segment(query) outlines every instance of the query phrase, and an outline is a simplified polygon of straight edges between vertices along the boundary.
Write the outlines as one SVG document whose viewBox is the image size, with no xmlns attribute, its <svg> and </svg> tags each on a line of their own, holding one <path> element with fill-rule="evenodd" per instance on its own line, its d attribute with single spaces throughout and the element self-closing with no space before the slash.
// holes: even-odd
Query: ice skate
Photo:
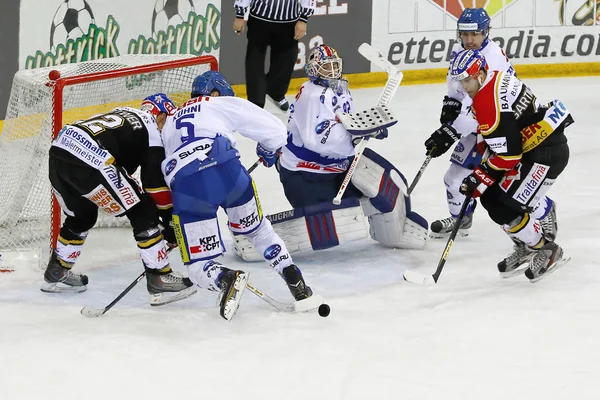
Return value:
<svg viewBox="0 0 600 400">
<path fill-rule="evenodd" d="M 296 265 L 292 264 L 282 270 L 282 276 L 286 282 L 291 293 L 296 301 L 304 300 L 312 296 L 313 292 L 312 292 L 311 288 L 306 285 L 300 270 Z"/>
<path fill-rule="evenodd" d="M 562 248 L 554 242 L 548 242 L 536 252 L 528 268 L 525 272 L 525 275 L 529 278 L 532 283 L 536 282 L 557 270 L 558 269 L 569 261 L 571 257 L 565 257 Z"/>
<path fill-rule="evenodd" d="M 525 272 L 531 260 L 537 251 L 530 248 L 523 242 L 513 237 L 512 239 L 514 243 L 513 252 L 509 255 L 497 265 L 501 278 L 508 278 L 519 275 Z"/>
<path fill-rule="evenodd" d="M 457 219 L 452 216 L 441 220 L 437 220 L 433 222 L 430 227 L 430 237 L 436 239 L 448 238 L 454 228 Z M 461 225 L 458 232 L 458 235 L 465 237 L 469 235 L 473 220 L 473 213 L 468 216 L 463 217 Z"/>
<path fill-rule="evenodd" d="M 239 303 L 246 287 L 249 274 L 238 270 L 231 270 L 221 266 L 222 271 L 218 279 L 218 283 L 221 289 L 218 301 L 220 309 L 220 315 L 225 319 L 229 321 L 234 317 L 239 307 Z"/>
<path fill-rule="evenodd" d="M 147 289 L 150 295 L 150 306 L 159 306 L 182 300 L 196 293 L 197 289 L 191 281 L 172 271 L 166 273 L 162 273 L 158 271 L 147 269 L 146 277 L 147 283 Z"/>
<path fill-rule="evenodd" d="M 53 252 L 44 274 L 44 282 L 41 287 L 41 291 L 49 293 L 77 293 L 87 291 L 88 277 L 85 275 L 74 273 L 68 268 L 67 268 L 62 265 L 55 252 Z"/>
<path fill-rule="evenodd" d="M 552 201 L 551 209 L 545 217 L 539 220 L 539 222 L 542 228 L 544 238 L 549 241 L 554 241 L 556 238 L 558 229 L 556 213 L 556 202 Z"/>
</svg>

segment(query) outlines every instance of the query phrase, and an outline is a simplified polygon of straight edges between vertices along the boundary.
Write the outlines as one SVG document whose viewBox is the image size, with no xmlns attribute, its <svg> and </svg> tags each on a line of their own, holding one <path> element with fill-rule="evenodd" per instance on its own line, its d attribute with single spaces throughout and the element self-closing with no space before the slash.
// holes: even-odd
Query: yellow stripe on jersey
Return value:
<svg viewBox="0 0 600 400">
<path fill-rule="evenodd" d="M 158 236 L 154 237 L 144 241 L 137 241 L 137 246 L 142 249 L 146 249 L 151 247 L 157 243 L 158 242 L 163 240 L 162 234 Z"/>
</svg>

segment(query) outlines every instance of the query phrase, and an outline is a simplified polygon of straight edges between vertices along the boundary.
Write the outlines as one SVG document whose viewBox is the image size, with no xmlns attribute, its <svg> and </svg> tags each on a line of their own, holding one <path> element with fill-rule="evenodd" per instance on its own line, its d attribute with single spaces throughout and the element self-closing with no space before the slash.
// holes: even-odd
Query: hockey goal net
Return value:
<svg viewBox="0 0 600 400">
<path fill-rule="evenodd" d="M 57 238 L 61 223 L 61 211 L 52 194 L 48 176 L 48 151 L 52 140 L 64 125 L 105 112 L 119 106 L 139 107 L 142 99 L 149 95 L 160 92 L 166 93 L 178 105 L 189 98 L 192 82 L 196 76 L 208 70 L 218 70 L 217 60 L 212 56 L 160 55 L 127 55 L 93 61 L 20 71 L 15 75 L 3 128 L 0 137 L 0 270 L 7 269 L 7 260 L 14 257 L 23 258 L 23 254 L 37 258 L 37 263 L 45 263 L 50 249 Z M 95 227 L 129 226 L 126 218 L 115 218 L 102 212 Z"/>
</svg>

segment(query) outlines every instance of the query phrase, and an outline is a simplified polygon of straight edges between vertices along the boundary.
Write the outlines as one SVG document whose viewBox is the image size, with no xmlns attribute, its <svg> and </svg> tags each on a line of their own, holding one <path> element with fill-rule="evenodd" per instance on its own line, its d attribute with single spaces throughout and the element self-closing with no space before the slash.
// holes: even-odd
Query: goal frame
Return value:
<svg viewBox="0 0 600 400">
<path fill-rule="evenodd" d="M 63 127 L 63 97 L 64 89 L 68 86 L 114 78 L 118 78 L 173 69 L 186 67 L 203 64 L 210 64 L 210 70 L 214 71 L 218 71 L 218 61 L 213 55 L 204 55 L 189 58 L 139 66 L 129 67 L 107 71 L 91 73 L 75 76 L 61 77 L 59 70 L 51 70 L 48 75 L 49 80 L 45 85 L 51 88 L 52 96 L 52 116 L 53 120 L 52 131 L 52 141 L 56 138 L 58 134 Z M 51 212 L 50 219 L 51 217 L 50 252 L 55 247 L 58 237 L 61 225 L 61 208 L 53 192 L 52 197 Z"/>
</svg>

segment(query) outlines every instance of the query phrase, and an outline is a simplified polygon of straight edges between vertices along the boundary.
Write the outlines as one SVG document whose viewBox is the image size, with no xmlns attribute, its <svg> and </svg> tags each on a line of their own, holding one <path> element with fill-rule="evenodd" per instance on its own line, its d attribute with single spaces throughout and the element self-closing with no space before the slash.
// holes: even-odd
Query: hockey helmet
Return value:
<svg viewBox="0 0 600 400">
<path fill-rule="evenodd" d="M 167 95 L 163 93 L 156 93 L 156 94 L 146 97 L 143 101 L 140 108 L 143 111 L 148 112 L 156 118 L 160 113 L 164 113 L 170 116 L 175 110 L 177 108 Z"/>
<path fill-rule="evenodd" d="M 193 98 L 201 96 L 211 96 L 211 93 L 216 90 L 220 96 L 236 96 L 231 86 L 227 81 L 222 74 L 216 71 L 208 71 L 198 76 L 193 80 L 191 96 Z"/>
<path fill-rule="evenodd" d="M 457 29 L 460 38 L 460 32 L 481 32 L 486 37 L 488 36 L 490 27 L 490 23 L 491 19 L 485 9 L 481 8 L 466 8 L 462 13 L 458 19 L 457 24 Z"/>
<path fill-rule="evenodd" d="M 487 71 L 488 67 L 484 56 L 477 50 L 464 50 L 459 52 L 452 62 L 450 68 L 450 76 L 452 81 L 459 82 L 471 76 L 476 77 L 478 72 L 481 70 Z"/>
</svg>

